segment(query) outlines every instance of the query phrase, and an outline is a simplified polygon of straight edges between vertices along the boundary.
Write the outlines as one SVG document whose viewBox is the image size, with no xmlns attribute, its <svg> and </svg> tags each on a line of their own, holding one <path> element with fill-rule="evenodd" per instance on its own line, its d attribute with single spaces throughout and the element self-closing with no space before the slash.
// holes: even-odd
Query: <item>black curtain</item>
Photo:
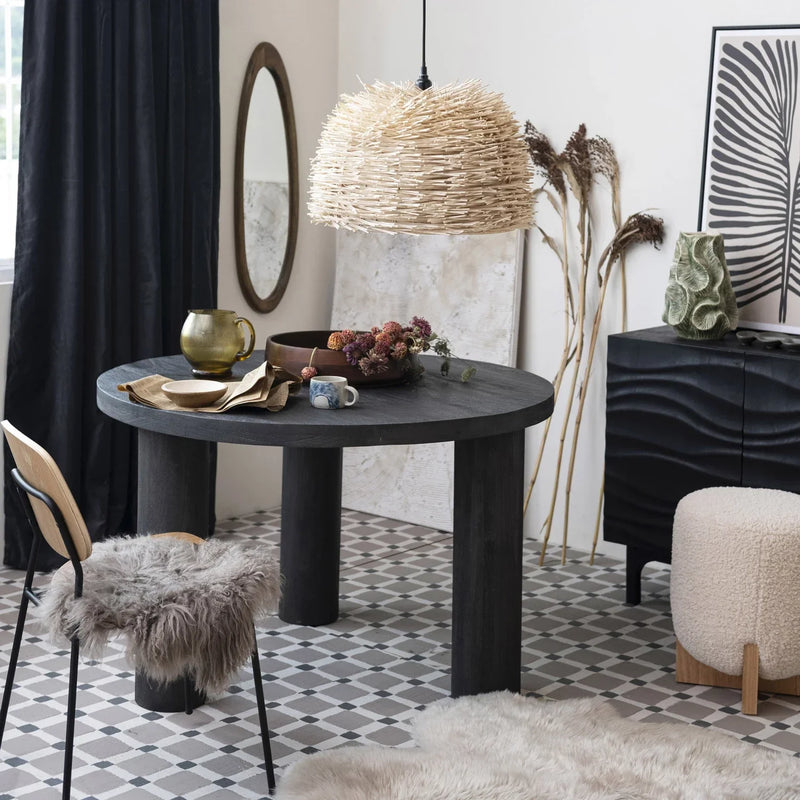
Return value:
<svg viewBox="0 0 800 800">
<path fill-rule="evenodd" d="M 26 0 L 24 16 L 18 218 L 5 413 L 10 422 L 48 449 L 61 468 L 86 519 L 92 538 L 133 528 L 135 509 L 134 431 L 105 417 L 95 407 L 96 376 L 116 364 L 179 351 L 179 333 L 188 308 L 216 307 L 219 192 L 219 141 L 218 0 Z M 25 567 L 31 539 L 9 471 L 12 459 L 5 449 L 5 564 Z M 50 569 L 64 561 L 44 547 L 39 568 Z"/>
</svg>

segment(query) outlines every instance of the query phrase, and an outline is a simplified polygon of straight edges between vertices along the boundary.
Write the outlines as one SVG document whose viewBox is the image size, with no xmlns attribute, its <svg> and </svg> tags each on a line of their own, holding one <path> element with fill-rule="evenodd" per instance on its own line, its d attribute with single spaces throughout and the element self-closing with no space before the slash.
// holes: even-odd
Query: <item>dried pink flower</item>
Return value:
<svg viewBox="0 0 800 800">
<path fill-rule="evenodd" d="M 418 335 L 424 338 L 431 336 L 432 330 L 430 323 L 422 317 L 414 316 L 411 321 L 410 326 Z"/>
<path fill-rule="evenodd" d="M 391 351 L 391 342 L 389 338 L 390 337 L 382 338 L 383 334 L 376 337 L 375 347 L 371 351 L 383 356 L 389 356 Z"/>
<path fill-rule="evenodd" d="M 358 365 L 363 374 L 368 376 L 382 373 L 389 369 L 388 358 L 377 353 L 373 350 L 370 354 L 360 359 Z"/>
<path fill-rule="evenodd" d="M 357 342 L 352 342 L 344 346 L 343 351 L 348 363 L 353 366 L 358 366 L 359 362 L 363 355 L 362 351 L 358 346 Z"/>
<path fill-rule="evenodd" d="M 359 368 L 364 375 L 377 375 L 387 371 L 390 367 L 389 361 L 407 361 L 411 355 L 432 350 L 446 360 L 441 373 L 446 374 L 451 354 L 447 341 L 433 333 L 430 323 L 422 317 L 414 316 L 409 324 L 403 327 L 397 321 L 389 321 L 380 326 L 374 326 L 367 332 L 357 333 L 347 328 L 330 334 L 328 344 L 329 349 L 342 350 L 348 363 Z M 410 362 L 403 365 L 406 375 L 413 380 L 425 370 L 420 366 Z"/>
<path fill-rule="evenodd" d="M 376 339 L 374 334 L 370 333 L 361 333 L 356 339 L 354 343 L 359 349 L 366 353 L 367 352 L 374 347 Z"/>
<path fill-rule="evenodd" d="M 396 360 L 400 360 L 405 359 L 408 355 L 408 349 L 407 345 L 403 342 L 397 342 L 393 347 L 391 353 L 391 357 Z"/>
<path fill-rule="evenodd" d="M 328 338 L 327 347 L 331 350 L 342 350 L 347 343 L 344 339 L 342 332 L 332 332 Z"/>
<path fill-rule="evenodd" d="M 389 321 L 384 324 L 382 329 L 383 333 L 389 335 L 394 340 L 395 340 L 401 337 L 403 333 L 403 329 L 401 325 L 394 321 Z"/>
</svg>

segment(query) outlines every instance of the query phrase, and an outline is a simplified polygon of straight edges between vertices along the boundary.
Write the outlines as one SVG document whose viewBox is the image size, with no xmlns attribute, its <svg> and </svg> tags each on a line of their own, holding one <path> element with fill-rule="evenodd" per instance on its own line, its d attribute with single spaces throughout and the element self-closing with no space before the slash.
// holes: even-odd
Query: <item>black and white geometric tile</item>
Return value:
<svg viewBox="0 0 800 800">
<path fill-rule="evenodd" d="M 408 722 L 425 705 L 449 694 L 451 535 L 363 513 L 343 512 L 340 619 L 333 625 L 316 628 L 288 625 L 275 618 L 259 628 L 258 638 L 278 780 L 284 767 L 307 754 L 353 742 L 409 746 Z M 591 567 L 586 554 L 570 550 L 565 567 L 554 556 L 539 568 L 537 542 L 528 541 L 525 548 L 522 687 L 527 694 L 556 699 L 600 694 L 634 719 L 679 722 L 718 729 L 749 742 L 800 755 L 800 697 L 762 696 L 757 717 L 744 717 L 738 712 L 740 693 L 734 690 L 676 684 L 674 677 L 674 639 L 669 615 L 668 571 L 651 564 L 645 571 L 642 606 L 624 607 L 624 565 L 616 560 L 599 556 Z M 229 800 L 267 797 L 251 672 L 244 668 L 228 693 L 196 710 L 192 715 L 145 712 L 133 703 L 133 675 L 116 645 L 102 662 L 80 665 L 72 796 L 89 800 Z M 0 800 L 55 800 L 60 797 L 68 653 L 55 651 L 37 637 L 25 637 L 7 727 L 0 750 Z M 16 617 L 22 573 L 0 567 L 0 679 L 4 679 Z M 278 509 L 220 522 L 217 536 L 279 542 Z"/>
</svg>

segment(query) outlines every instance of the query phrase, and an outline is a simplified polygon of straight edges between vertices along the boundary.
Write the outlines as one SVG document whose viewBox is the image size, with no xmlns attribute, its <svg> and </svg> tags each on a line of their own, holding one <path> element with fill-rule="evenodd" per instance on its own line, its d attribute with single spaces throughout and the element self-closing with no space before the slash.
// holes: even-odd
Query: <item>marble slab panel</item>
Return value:
<svg viewBox="0 0 800 800">
<path fill-rule="evenodd" d="M 435 331 L 449 340 L 455 356 L 513 366 L 516 360 L 522 262 L 522 233 L 516 232 L 476 236 L 417 236 L 337 232 L 337 263 L 331 327 L 363 329 L 391 320 L 404 324 L 415 315 L 427 318 Z M 452 531 L 453 445 L 449 443 L 348 449 L 344 455 L 343 507 Z M 481 380 L 479 372 L 472 380 Z M 440 379 L 437 375 L 423 379 Z"/>
</svg>

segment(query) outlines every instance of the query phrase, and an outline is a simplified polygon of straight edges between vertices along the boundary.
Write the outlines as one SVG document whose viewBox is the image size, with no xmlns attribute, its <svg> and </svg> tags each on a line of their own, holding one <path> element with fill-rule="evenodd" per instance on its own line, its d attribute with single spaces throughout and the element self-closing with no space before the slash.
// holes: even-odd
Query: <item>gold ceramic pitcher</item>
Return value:
<svg viewBox="0 0 800 800">
<path fill-rule="evenodd" d="M 180 336 L 180 345 L 182 353 L 193 368 L 193 374 L 200 376 L 225 377 L 230 376 L 232 365 L 237 361 L 244 360 L 252 354 L 255 342 L 255 333 L 252 323 L 245 318 L 237 316 L 234 311 L 217 309 L 190 310 L 182 328 Z M 246 326 L 250 334 L 250 342 L 246 349 L 243 326 Z"/>
</svg>

